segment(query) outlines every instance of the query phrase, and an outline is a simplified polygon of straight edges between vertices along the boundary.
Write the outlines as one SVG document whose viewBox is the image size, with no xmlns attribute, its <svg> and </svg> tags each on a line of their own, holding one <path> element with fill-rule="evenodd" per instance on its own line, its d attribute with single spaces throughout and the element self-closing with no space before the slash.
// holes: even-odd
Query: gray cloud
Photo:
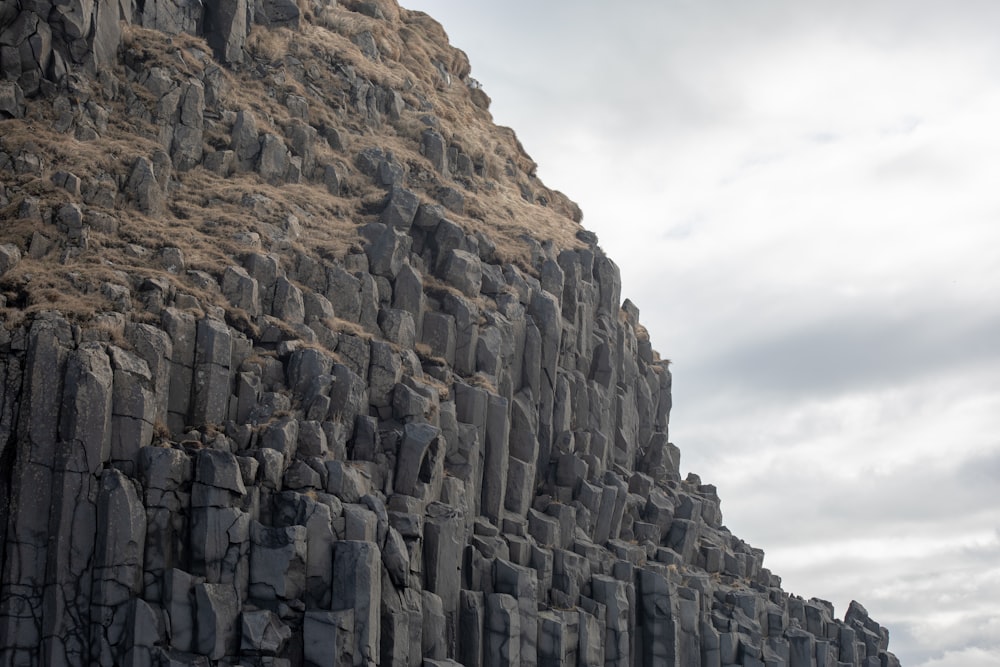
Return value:
<svg viewBox="0 0 1000 667">
<path fill-rule="evenodd" d="M 975 313 L 953 312 L 955 308 L 946 305 L 935 312 L 916 310 L 897 317 L 863 311 L 837 313 L 835 319 L 810 323 L 792 330 L 782 330 L 780 325 L 763 340 L 738 341 L 743 346 L 726 350 L 691 369 L 691 389 L 696 394 L 717 391 L 721 381 L 729 388 L 754 393 L 766 392 L 785 396 L 800 395 L 804 392 L 817 395 L 840 393 L 846 390 L 867 390 L 929 378 L 944 372 L 961 372 L 969 367 L 1000 364 L 1000 345 L 996 336 L 1000 328 L 1000 312 Z"/>
</svg>

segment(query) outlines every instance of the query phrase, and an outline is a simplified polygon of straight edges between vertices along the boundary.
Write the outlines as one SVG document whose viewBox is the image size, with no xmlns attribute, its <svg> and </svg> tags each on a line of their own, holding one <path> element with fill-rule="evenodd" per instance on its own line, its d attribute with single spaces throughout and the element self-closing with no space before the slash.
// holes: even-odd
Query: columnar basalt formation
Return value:
<svg viewBox="0 0 1000 667">
<path fill-rule="evenodd" d="M 679 473 L 679 450 L 668 439 L 672 376 L 640 325 L 638 308 L 622 299 L 618 268 L 580 224 L 576 205 L 542 185 L 513 134 L 489 121 L 489 99 L 469 76 L 468 62 L 430 18 L 387 1 L 334 3 L 330 0 L 20 1 L 0 9 L 0 530 L 0 665 L 323 665 L 606 665 L 891 667 L 887 633 L 855 602 L 840 621 L 829 603 L 785 593 L 756 550 L 725 529 L 715 487 Z"/>
</svg>

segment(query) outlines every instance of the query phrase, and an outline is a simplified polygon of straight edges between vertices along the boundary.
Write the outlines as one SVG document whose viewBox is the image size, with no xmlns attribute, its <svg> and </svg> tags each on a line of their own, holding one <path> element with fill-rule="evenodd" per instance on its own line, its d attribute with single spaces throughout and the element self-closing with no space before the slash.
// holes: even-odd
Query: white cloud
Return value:
<svg viewBox="0 0 1000 667">
<path fill-rule="evenodd" d="M 978 648 L 969 648 L 956 651 L 946 652 L 943 656 L 928 660 L 915 667 L 1000 667 L 1000 656 L 995 651 Z"/>
</svg>

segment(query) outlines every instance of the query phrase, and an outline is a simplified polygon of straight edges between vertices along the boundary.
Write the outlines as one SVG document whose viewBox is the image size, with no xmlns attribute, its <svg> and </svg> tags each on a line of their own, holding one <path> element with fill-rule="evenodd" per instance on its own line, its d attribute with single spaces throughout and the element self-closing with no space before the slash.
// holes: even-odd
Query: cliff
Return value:
<svg viewBox="0 0 1000 667">
<path fill-rule="evenodd" d="M 840 621 L 829 603 L 788 594 L 756 550 L 725 529 L 715 488 L 679 471 L 680 452 L 668 439 L 672 374 L 651 346 L 634 304 L 622 300 L 618 268 L 582 226 L 579 208 L 542 184 L 512 131 L 492 124 L 488 99 L 437 22 L 389 1 L 271 0 L 16 0 L 0 9 L 0 665 L 675 665 L 893 666 L 887 633 L 855 602 Z"/>
</svg>

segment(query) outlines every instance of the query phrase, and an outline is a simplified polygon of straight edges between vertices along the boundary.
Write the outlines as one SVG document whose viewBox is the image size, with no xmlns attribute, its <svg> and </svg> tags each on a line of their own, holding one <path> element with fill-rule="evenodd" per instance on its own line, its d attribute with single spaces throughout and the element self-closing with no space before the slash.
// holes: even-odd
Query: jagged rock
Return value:
<svg viewBox="0 0 1000 667">
<path fill-rule="evenodd" d="M 273 184 L 285 181 L 289 166 L 289 152 L 281 138 L 273 134 L 267 133 L 261 138 L 257 169 L 263 179 Z"/>
<path fill-rule="evenodd" d="M 332 588 L 333 611 L 354 610 L 354 639 L 353 648 L 355 665 L 374 665 L 379 663 L 380 643 L 379 601 L 381 597 L 381 560 L 378 547 L 369 542 L 339 541 L 335 546 L 333 581 Z"/>
<path fill-rule="evenodd" d="M 285 646 L 291 637 L 291 630 L 276 614 L 269 610 L 263 610 L 244 611 L 241 615 L 241 634 L 240 651 L 246 654 L 253 655 L 273 656 L 282 653 Z M 309 614 L 307 612 L 306 619 L 308 623 Z"/>
<path fill-rule="evenodd" d="M 307 553 L 306 540 L 307 531 L 304 526 L 291 526 L 283 528 L 270 528 L 253 521 L 251 525 L 250 575 L 250 596 L 262 600 L 293 600 L 301 596 L 305 590 Z"/>
<path fill-rule="evenodd" d="M 242 62 L 245 56 L 244 49 L 246 38 L 249 32 L 248 17 L 248 0 L 220 0 L 217 2 L 207 3 L 205 9 L 205 31 L 208 42 L 215 52 L 217 57 L 224 62 L 231 64 L 237 64 Z"/>
<path fill-rule="evenodd" d="M 229 376 L 232 357 L 233 338 L 228 326 L 215 320 L 205 318 L 198 321 L 193 374 L 193 394 L 192 417 L 194 422 L 200 424 L 218 424 L 225 421 L 229 406 L 230 388 Z"/>
<path fill-rule="evenodd" d="M 126 197 L 135 203 L 139 210 L 150 215 L 157 215 L 163 212 L 164 202 L 163 186 L 157 178 L 152 161 L 145 157 L 138 157 L 134 163 L 125 190 Z"/>
<path fill-rule="evenodd" d="M 380 215 L 380 222 L 390 227 L 405 231 L 409 229 L 415 218 L 420 202 L 416 194 L 408 190 L 400 188 L 394 188 L 388 198 L 385 206 Z"/>
<path fill-rule="evenodd" d="M 354 609 L 335 612 L 323 611 L 307 611 L 304 616 L 303 629 L 303 656 L 306 667 L 354 667 Z"/>
<path fill-rule="evenodd" d="M 496 593 L 486 596 L 484 666 L 489 667 L 512 667 L 522 664 L 521 645 L 522 626 L 520 616 L 520 610 L 517 600 L 511 595 Z"/>
<path fill-rule="evenodd" d="M 257 9 L 254 15 L 255 21 L 270 28 L 285 27 L 294 29 L 299 27 L 300 11 L 298 5 L 292 0 L 260 0 L 256 5 Z"/>
<path fill-rule="evenodd" d="M 112 346 L 109 351 L 113 370 L 113 387 L 111 425 L 112 429 L 110 459 L 129 475 L 136 474 L 140 448 L 149 444 L 152 438 L 156 408 L 155 399 L 152 390 L 152 378 L 147 364 L 137 356 L 120 348 Z"/>
<path fill-rule="evenodd" d="M 481 262 L 478 257 L 469 252 L 457 249 L 453 249 L 447 254 L 443 264 L 443 279 L 469 297 L 475 297 L 479 295 L 482 282 L 482 269 Z"/>
<path fill-rule="evenodd" d="M 411 238 L 406 234 L 390 224 L 378 223 L 373 223 L 365 228 L 364 232 L 369 241 L 365 248 L 369 261 L 369 268 L 374 275 L 394 278 L 402 268 L 410 249 Z"/>
<path fill-rule="evenodd" d="M 0 118 L 24 118 L 25 106 L 24 94 L 20 86 L 14 81 L 2 81 L 0 84 Z"/>
<path fill-rule="evenodd" d="M 238 627 L 236 622 L 240 612 L 239 600 L 232 585 L 202 583 L 195 586 L 198 652 L 215 660 L 235 653 L 239 645 Z"/>
</svg>

